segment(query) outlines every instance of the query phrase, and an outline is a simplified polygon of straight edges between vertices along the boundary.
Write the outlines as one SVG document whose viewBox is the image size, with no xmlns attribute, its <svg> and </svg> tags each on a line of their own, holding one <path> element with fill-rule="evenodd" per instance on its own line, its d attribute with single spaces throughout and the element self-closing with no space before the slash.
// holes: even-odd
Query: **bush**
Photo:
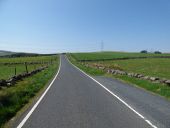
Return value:
<svg viewBox="0 0 170 128">
<path fill-rule="evenodd" d="M 156 51 L 153 53 L 158 54 L 163 54 L 159 51 Z"/>
<path fill-rule="evenodd" d="M 147 50 L 142 50 L 141 53 L 148 53 Z"/>
</svg>

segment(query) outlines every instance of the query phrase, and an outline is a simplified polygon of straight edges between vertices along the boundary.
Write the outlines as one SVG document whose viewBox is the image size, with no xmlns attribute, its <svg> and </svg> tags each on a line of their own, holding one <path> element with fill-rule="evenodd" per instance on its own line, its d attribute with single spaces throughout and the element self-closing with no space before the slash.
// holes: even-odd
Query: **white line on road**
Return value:
<svg viewBox="0 0 170 128">
<path fill-rule="evenodd" d="M 144 121 L 148 123 L 151 127 L 156 128 L 158 127 L 156 126 L 155 125 L 150 122 L 152 121 L 147 120 L 143 115 L 138 112 L 127 103 L 118 96 L 111 91 L 99 82 L 89 75 L 80 69 L 69 61 L 68 57 L 67 59 L 70 64 L 71 64 L 77 69 L 85 75 L 92 79 L 94 81 L 98 84 L 108 92 L 115 97 L 120 101 L 131 110 L 135 113 L 141 118 L 145 120 Z"/>
<path fill-rule="evenodd" d="M 39 99 L 36 103 L 32 108 L 21 122 L 17 127 L 18 128 L 22 128 L 23 126 L 29 118 L 34 111 L 37 107 L 48 91 L 54 82 L 58 75 L 60 71 L 61 63 L 61 56 L 60 58 L 60 62 L 58 71 L 54 78 L 48 87 Z"/>
</svg>

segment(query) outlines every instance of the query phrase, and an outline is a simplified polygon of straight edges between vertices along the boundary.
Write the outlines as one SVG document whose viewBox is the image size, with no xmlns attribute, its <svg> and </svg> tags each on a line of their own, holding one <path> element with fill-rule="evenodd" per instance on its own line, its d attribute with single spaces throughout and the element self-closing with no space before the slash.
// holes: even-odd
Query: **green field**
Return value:
<svg viewBox="0 0 170 128">
<path fill-rule="evenodd" d="M 160 54 L 146 53 L 148 54 L 141 53 L 137 53 L 121 52 L 94 52 L 92 53 L 75 53 L 71 54 L 75 59 L 80 60 L 94 60 L 109 59 L 121 58 L 136 57 L 145 57 L 160 56 L 170 56 L 170 54 Z"/>
<path fill-rule="evenodd" d="M 135 73 L 139 73 L 145 75 L 153 76 L 158 77 L 170 79 L 170 59 L 168 58 L 148 58 L 144 59 L 136 59 L 122 60 L 108 61 L 104 61 L 96 62 L 103 65 L 107 67 L 113 68 L 113 69 L 118 67 L 120 69 L 126 71 Z M 94 62 L 86 62 L 90 64 L 96 63 Z"/>
<path fill-rule="evenodd" d="M 32 62 L 47 62 L 56 58 L 56 56 L 54 55 L 52 56 L 44 56 L 30 57 L 22 57 L 8 58 L 0 58 L 0 64 L 3 63 L 17 63 Z"/>
<path fill-rule="evenodd" d="M 39 56 L 37 57 L 26 57 L 10 58 L 0 58 L 0 79 L 7 79 L 15 75 L 15 67 L 16 69 L 16 74 L 26 73 L 24 72 L 26 72 L 26 68 L 24 63 L 26 62 L 30 63 L 28 62 L 37 62 L 41 64 L 28 64 L 27 67 L 29 72 L 30 72 L 34 70 L 39 67 L 46 65 L 48 61 L 50 63 L 52 59 L 54 61 L 56 58 L 56 56 Z M 23 63 L 21 64 L 9 64 L 11 63 Z M 6 63 L 10 63 L 6 65 L 3 64 Z"/>
<path fill-rule="evenodd" d="M 93 66 L 97 64 L 112 68 L 113 69 L 117 69 L 135 73 L 140 73 L 140 74 L 170 79 L 170 58 L 153 58 L 137 59 L 119 60 L 99 61 L 95 61 L 95 60 L 100 59 L 104 59 L 109 58 L 114 56 L 122 58 L 122 55 L 127 56 L 135 56 L 140 55 L 142 54 L 128 53 L 115 53 L 106 52 L 102 53 L 79 53 L 69 54 L 67 55 L 71 62 L 86 72 L 91 75 L 98 75 L 103 76 L 116 78 L 121 80 L 132 85 L 140 87 L 152 92 L 158 94 L 167 98 L 170 99 L 170 86 L 159 83 L 153 83 L 150 81 L 136 78 L 127 76 L 128 75 L 118 75 L 108 74 L 105 72 Z M 89 62 L 89 61 L 82 62 L 76 61 L 78 57 L 78 60 L 89 59 L 93 59 L 93 61 Z M 86 67 L 85 64 L 91 65 L 90 67 Z M 75 58 L 76 55 L 77 58 Z"/>
<path fill-rule="evenodd" d="M 17 61 L 15 60 L 20 60 L 21 62 L 30 61 L 28 62 L 37 61 L 50 61 L 50 63 L 52 58 L 53 59 L 53 63 L 48 64 L 50 65 L 46 69 L 34 75 L 23 79 L 24 80 L 19 81 L 14 85 L 10 87 L 0 89 L 0 128 L 5 126 L 4 125 L 4 124 L 9 121 L 12 117 L 16 115 L 16 114 L 25 104 L 29 103 L 30 99 L 36 95 L 36 93 L 43 89 L 50 81 L 53 78 L 57 71 L 59 64 L 59 57 L 57 56 L 50 56 L 46 57 L 34 57 L 16 58 L 12 59 L 8 58 L 2 60 L 8 60 L 5 62 L 9 62 L 12 63 Z M 2 77 L 7 78 L 9 74 L 13 73 L 13 67 L 11 66 L 17 66 L 17 71 L 21 73 L 21 72 L 25 72 L 25 67 L 21 64 L 20 64 L 9 66 L 1 64 L 0 67 L 0 75 L 1 79 Z M 38 67 L 42 65 L 40 64 L 36 65 L 32 64 L 34 65 L 28 65 L 28 69 L 29 71 L 34 69 L 35 68 L 34 66 Z"/>
</svg>

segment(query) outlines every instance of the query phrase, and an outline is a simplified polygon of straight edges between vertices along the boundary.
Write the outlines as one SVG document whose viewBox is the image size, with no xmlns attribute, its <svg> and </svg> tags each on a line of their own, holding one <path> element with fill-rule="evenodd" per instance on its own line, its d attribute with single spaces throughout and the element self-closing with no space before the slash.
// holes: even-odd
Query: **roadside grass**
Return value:
<svg viewBox="0 0 170 128">
<path fill-rule="evenodd" d="M 0 127 L 1 127 L 14 116 L 15 116 L 18 111 L 26 104 L 30 101 L 31 98 L 35 96 L 37 92 L 38 92 L 53 78 L 57 71 L 59 64 L 59 60 L 57 57 L 57 60 L 46 69 L 30 77 L 24 79 L 24 80 L 17 82 L 18 83 L 14 86 L 0 90 Z"/>
<path fill-rule="evenodd" d="M 151 56 L 149 57 L 156 56 L 170 56 L 170 54 L 161 54 L 147 53 L 148 54 L 142 53 L 137 53 L 133 52 L 135 53 L 131 52 L 132 53 L 128 52 L 93 52 L 89 53 L 71 53 L 72 56 L 77 60 L 95 60 L 110 59 L 121 58 L 136 57 L 147 57 Z"/>
<path fill-rule="evenodd" d="M 107 73 L 102 71 L 99 69 L 88 67 L 88 68 L 84 65 L 77 61 L 70 55 L 68 55 L 69 60 L 78 67 L 87 73 L 91 75 L 95 75 L 93 76 L 99 75 L 108 77 L 112 77 L 120 80 L 126 83 L 129 83 L 131 85 L 135 85 L 133 86 L 139 87 L 154 93 L 164 97 L 168 99 L 170 99 L 170 87 L 166 85 L 158 83 L 153 83 L 149 81 L 131 77 L 124 75 L 119 75 L 107 74 Z M 96 72 L 100 72 L 101 73 L 96 73 Z"/>
<path fill-rule="evenodd" d="M 123 80 L 123 82 L 131 84 L 137 87 L 139 87 L 147 90 L 154 93 L 159 95 L 165 97 L 170 100 L 170 87 L 166 85 L 158 83 L 152 83 L 149 81 L 136 78 L 131 77 L 124 75 L 105 75 L 107 76 L 119 79 L 119 80 Z"/>
<path fill-rule="evenodd" d="M 48 62 L 50 60 L 55 60 L 56 56 L 57 55 L 54 55 L 50 56 L 44 56 L 30 57 L 21 57 L 7 58 L 0 58 L 0 63 L 17 63 L 32 62 Z"/>
<path fill-rule="evenodd" d="M 76 61 L 75 57 L 74 59 L 70 54 L 67 54 L 68 59 L 74 64 L 81 69 L 86 72 L 92 75 L 104 75 L 105 74 L 104 71 L 100 70 L 98 70 L 94 68 L 87 67 Z"/>
<path fill-rule="evenodd" d="M 16 75 L 23 73 L 26 73 L 26 69 L 24 64 L 19 64 L 15 65 L 0 65 L 0 79 L 7 79 L 15 75 L 15 67 L 16 69 Z M 43 63 L 42 65 L 40 64 L 35 64 L 33 65 L 32 63 L 31 65 L 27 65 L 28 71 L 30 72 L 34 70 L 39 67 L 43 66 Z"/>
<path fill-rule="evenodd" d="M 124 60 L 108 61 L 91 62 L 85 62 L 89 64 L 97 63 L 107 67 L 114 68 L 116 66 L 120 68 L 120 69 L 128 72 L 139 73 L 144 75 L 158 77 L 163 78 L 170 79 L 170 58 L 148 58 L 144 59 L 134 59 Z"/>
<path fill-rule="evenodd" d="M 56 55 L 52 55 L 54 56 L 46 56 L 30 57 L 26 57 L 10 58 L 0 58 L 0 79 L 7 79 L 15 75 L 15 67 L 16 69 L 16 75 L 19 74 L 24 73 L 26 72 L 26 68 L 24 63 L 26 62 L 32 62 L 32 63 L 33 64 L 27 64 L 28 71 L 30 72 L 34 70 L 39 67 L 47 65 L 47 63 L 51 63 L 51 61 L 55 61 L 56 59 Z M 22 63 L 24 64 L 14 64 L 16 63 Z M 33 62 L 38 62 L 37 64 L 33 63 Z M 3 64 L 5 63 L 10 63 L 8 64 Z"/>
</svg>

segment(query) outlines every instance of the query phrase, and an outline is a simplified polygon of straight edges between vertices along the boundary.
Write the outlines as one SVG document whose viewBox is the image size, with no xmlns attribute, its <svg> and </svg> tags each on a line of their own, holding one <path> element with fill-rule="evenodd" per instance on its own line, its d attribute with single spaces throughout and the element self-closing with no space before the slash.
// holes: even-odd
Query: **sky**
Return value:
<svg viewBox="0 0 170 128">
<path fill-rule="evenodd" d="M 0 0 L 0 50 L 4 50 L 20 52 L 48 53 L 69 52 L 87 52 L 100 51 L 102 42 L 104 43 L 103 51 L 122 51 L 137 52 L 143 50 L 154 51 L 158 50 L 164 52 L 170 52 L 170 0 Z"/>
</svg>

